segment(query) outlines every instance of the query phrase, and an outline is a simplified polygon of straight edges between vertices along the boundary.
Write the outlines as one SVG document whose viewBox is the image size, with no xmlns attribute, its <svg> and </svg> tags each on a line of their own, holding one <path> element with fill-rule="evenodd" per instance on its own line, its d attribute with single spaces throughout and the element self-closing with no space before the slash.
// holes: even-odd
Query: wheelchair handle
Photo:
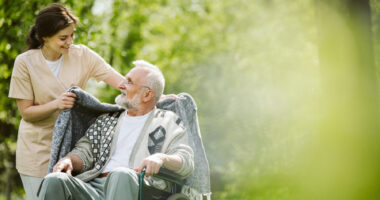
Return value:
<svg viewBox="0 0 380 200">
<path fill-rule="evenodd" d="M 145 175 L 146 169 L 142 169 L 144 170 L 140 173 L 139 178 L 139 200 L 142 200 L 143 198 L 143 183 Z"/>
</svg>

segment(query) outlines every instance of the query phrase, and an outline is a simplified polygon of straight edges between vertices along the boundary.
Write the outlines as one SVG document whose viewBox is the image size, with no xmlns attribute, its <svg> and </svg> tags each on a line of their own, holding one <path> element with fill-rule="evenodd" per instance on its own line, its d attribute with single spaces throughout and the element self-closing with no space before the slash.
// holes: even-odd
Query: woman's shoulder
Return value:
<svg viewBox="0 0 380 200">
<path fill-rule="evenodd" d="M 70 50 L 69 54 L 71 54 L 73 56 L 83 56 L 89 53 L 90 51 L 90 50 L 86 45 L 80 44 L 74 44 L 70 46 Z"/>
<path fill-rule="evenodd" d="M 40 49 L 31 49 L 29 50 L 28 50 L 20 54 L 16 57 L 16 60 L 27 60 L 31 58 L 29 57 L 33 57 L 36 56 L 39 52 L 40 54 Z"/>
<path fill-rule="evenodd" d="M 89 47 L 85 46 L 87 45 L 81 44 L 74 44 L 70 46 L 70 50 L 75 51 L 86 51 L 90 50 Z"/>
</svg>

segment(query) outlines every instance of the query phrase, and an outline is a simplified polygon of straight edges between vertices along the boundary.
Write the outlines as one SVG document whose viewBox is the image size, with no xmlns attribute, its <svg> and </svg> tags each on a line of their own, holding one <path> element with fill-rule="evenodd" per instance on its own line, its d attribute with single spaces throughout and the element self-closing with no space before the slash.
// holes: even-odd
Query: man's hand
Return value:
<svg viewBox="0 0 380 200">
<path fill-rule="evenodd" d="M 59 161 L 53 168 L 53 172 L 60 172 L 64 171 L 66 174 L 71 175 L 72 175 L 73 168 L 72 159 L 71 161 L 70 157 L 65 157 L 60 160 Z"/>
<path fill-rule="evenodd" d="M 166 157 L 166 155 L 161 153 L 156 153 L 144 159 L 140 166 L 138 168 L 134 169 L 136 172 L 140 173 L 144 170 L 142 169 L 146 169 L 145 173 L 146 177 L 150 177 L 158 173 L 160 169 L 163 165 L 165 161 Z"/>
</svg>

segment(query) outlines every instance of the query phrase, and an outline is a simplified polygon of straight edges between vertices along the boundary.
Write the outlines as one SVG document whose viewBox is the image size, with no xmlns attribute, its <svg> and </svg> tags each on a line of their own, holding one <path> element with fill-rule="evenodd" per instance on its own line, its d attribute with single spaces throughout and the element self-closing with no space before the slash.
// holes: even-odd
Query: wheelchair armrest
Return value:
<svg viewBox="0 0 380 200">
<path fill-rule="evenodd" d="M 181 186 L 184 185 L 184 181 L 182 177 L 183 176 L 181 176 L 170 170 L 163 168 L 161 168 L 158 174 L 153 175 L 153 177 L 156 177 L 161 179 L 167 181 L 174 183 L 175 183 Z"/>
</svg>

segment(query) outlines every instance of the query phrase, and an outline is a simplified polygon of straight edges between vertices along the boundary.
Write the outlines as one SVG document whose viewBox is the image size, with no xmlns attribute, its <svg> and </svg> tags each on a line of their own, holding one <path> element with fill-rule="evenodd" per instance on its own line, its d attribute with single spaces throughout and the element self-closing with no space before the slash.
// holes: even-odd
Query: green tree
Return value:
<svg viewBox="0 0 380 200">
<path fill-rule="evenodd" d="M 371 0 L 372 26 L 370 22 L 369 2 L 365 1 L 261 0 L 217 0 L 159 0 L 155 1 L 141 0 L 88 0 L 84 1 L 62 0 L 82 20 L 77 26 L 75 43 L 85 44 L 97 52 L 119 72 L 125 75 L 131 67 L 133 60 L 143 59 L 155 64 L 161 68 L 166 78 L 165 94 L 185 92 L 190 93 L 197 102 L 199 118 L 203 139 L 211 168 L 213 199 L 309 199 L 313 198 L 326 199 L 341 196 L 345 191 L 348 199 L 375 198 L 378 175 L 376 171 L 378 150 L 374 144 L 377 140 L 376 132 L 378 128 L 375 124 L 377 103 L 374 97 L 377 92 L 374 59 L 378 68 L 379 56 L 372 57 L 371 46 L 374 42 L 375 56 L 379 51 L 379 40 L 376 36 L 373 43 L 369 41 L 371 27 L 375 36 L 379 34 L 380 4 Z M 15 1 L 0 1 L 0 87 L 2 94 L 0 104 L 0 193 L 9 196 L 10 190 L 16 195 L 22 195 L 22 187 L 16 171 L 13 166 L 19 116 L 15 102 L 7 97 L 14 58 L 25 49 L 25 38 L 38 10 L 54 1 Z M 105 85 L 92 82 L 86 88 L 102 101 L 111 103 L 119 92 Z M 356 187 L 350 190 L 333 190 L 338 184 L 342 188 Z M 330 177 L 335 180 L 329 182 L 325 181 Z M 352 183 L 358 181 L 360 188 Z M 358 173 L 362 168 L 366 173 Z M 345 134 L 347 129 L 351 134 Z M 367 144 L 371 151 L 365 148 Z"/>
</svg>

